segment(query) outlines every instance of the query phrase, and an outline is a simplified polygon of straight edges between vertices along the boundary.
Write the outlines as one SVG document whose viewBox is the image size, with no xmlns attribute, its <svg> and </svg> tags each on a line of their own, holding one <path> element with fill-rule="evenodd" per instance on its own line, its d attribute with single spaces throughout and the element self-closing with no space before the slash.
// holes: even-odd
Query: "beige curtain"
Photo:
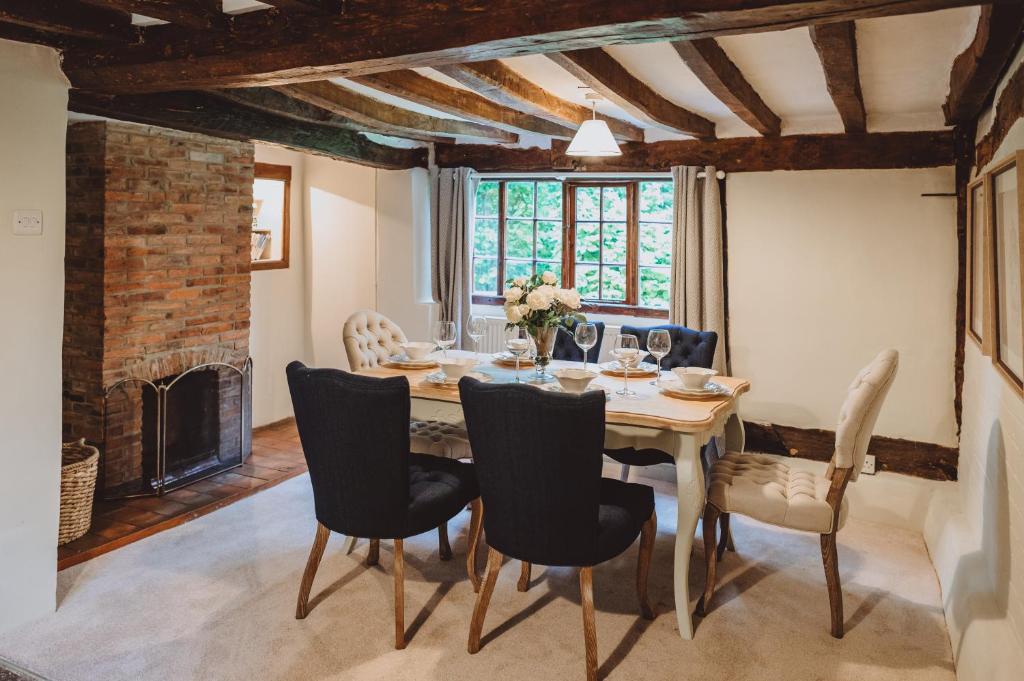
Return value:
<svg viewBox="0 0 1024 681">
<path fill-rule="evenodd" d="M 672 168 L 674 184 L 674 213 L 670 316 L 670 323 L 683 325 L 691 329 L 717 332 L 718 338 L 713 368 L 724 374 L 728 373 L 726 362 L 726 344 L 722 220 L 719 187 L 715 167 L 677 166 Z M 698 178 L 699 172 L 705 176 Z"/>
<path fill-rule="evenodd" d="M 477 179 L 473 170 L 468 168 L 432 168 L 431 173 L 432 236 L 431 242 L 432 254 L 432 287 L 434 300 L 439 306 L 438 319 L 456 321 L 459 348 L 464 346 L 463 330 L 470 314 L 472 265 L 471 260 L 472 217 Z"/>
</svg>

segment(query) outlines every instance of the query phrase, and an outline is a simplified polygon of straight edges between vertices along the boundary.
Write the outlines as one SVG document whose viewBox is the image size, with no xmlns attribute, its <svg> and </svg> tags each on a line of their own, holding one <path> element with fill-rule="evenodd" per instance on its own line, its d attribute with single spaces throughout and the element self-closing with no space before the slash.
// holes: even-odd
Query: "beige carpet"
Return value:
<svg viewBox="0 0 1024 681">
<path fill-rule="evenodd" d="M 576 574 L 572 570 L 535 568 L 532 588 L 526 595 L 515 590 L 519 564 L 506 564 L 490 605 L 482 651 L 471 657 L 465 648 L 474 595 L 463 571 L 466 513 L 453 520 L 451 534 L 456 560 L 439 562 L 435 532 L 406 542 L 406 620 L 411 640 L 406 651 L 393 650 L 391 545 L 382 546 L 381 566 L 364 568 L 365 541 L 349 556 L 343 555 L 341 537 L 333 536 L 313 589 L 313 610 L 304 622 L 293 619 L 296 592 L 314 529 L 309 478 L 301 476 L 222 510 L 60 573 L 59 611 L 41 622 L 0 638 L 0 654 L 55 681 L 136 679 L 183 680 L 190 679 L 467 679 L 582 679 L 583 646 Z M 725 555 L 714 612 L 698 624 L 695 641 L 682 641 L 676 631 L 671 577 L 675 506 L 670 487 L 658 482 L 659 531 L 649 586 L 660 616 L 652 623 L 639 618 L 634 592 L 635 546 L 617 559 L 594 570 L 600 673 L 607 679 L 896 680 L 943 681 L 955 678 L 936 580 L 920 536 L 886 527 L 852 522 L 840 533 L 840 563 L 846 598 L 847 636 L 839 642 L 828 635 L 828 606 L 817 538 L 737 519 L 733 530 L 739 553 Z M 704 582 L 700 548 L 692 556 L 691 593 L 696 594 Z"/>
</svg>

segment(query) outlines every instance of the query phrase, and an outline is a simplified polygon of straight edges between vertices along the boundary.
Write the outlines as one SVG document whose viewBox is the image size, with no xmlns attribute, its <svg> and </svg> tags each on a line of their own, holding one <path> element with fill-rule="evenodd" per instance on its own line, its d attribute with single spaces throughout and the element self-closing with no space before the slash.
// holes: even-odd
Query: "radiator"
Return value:
<svg viewBox="0 0 1024 681">
<path fill-rule="evenodd" d="M 496 316 L 486 316 L 486 326 L 484 336 L 480 343 L 479 351 L 489 353 L 505 351 L 504 339 L 506 318 Z M 614 345 L 615 339 L 620 331 L 620 326 L 606 326 L 600 354 L 600 361 L 607 361 L 610 357 L 610 352 Z"/>
</svg>

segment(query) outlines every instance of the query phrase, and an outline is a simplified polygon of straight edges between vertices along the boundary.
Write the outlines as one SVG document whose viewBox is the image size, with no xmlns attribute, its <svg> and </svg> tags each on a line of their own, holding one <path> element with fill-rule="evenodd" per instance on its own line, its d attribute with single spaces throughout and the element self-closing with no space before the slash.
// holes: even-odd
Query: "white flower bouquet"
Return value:
<svg viewBox="0 0 1024 681">
<path fill-rule="evenodd" d="M 559 279 L 551 270 L 529 277 L 517 277 L 506 281 L 504 309 L 508 327 L 517 326 L 525 328 L 532 333 L 534 329 L 539 329 L 565 326 L 570 319 L 585 321 L 585 316 L 578 312 L 581 306 L 581 296 L 575 288 L 564 289 L 555 286 Z"/>
</svg>

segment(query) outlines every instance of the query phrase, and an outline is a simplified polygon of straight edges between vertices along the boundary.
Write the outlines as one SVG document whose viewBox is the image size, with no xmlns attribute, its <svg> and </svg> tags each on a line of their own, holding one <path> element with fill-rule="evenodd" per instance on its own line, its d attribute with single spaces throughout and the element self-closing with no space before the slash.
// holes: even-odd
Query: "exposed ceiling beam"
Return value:
<svg viewBox="0 0 1024 681">
<path fill-rule="evenodd" d="M 828 91 L 842 120 L 846 133 L 866 132 L 866 115 L 860 83 L 854 22 L 845 22 L 810 26 L 810 36 L 821 61 Z"/>
<path fill-rule="evenodd" d="M 216 0 L 81 0 L 90 5 L 108 8 L 141 15 L 170 22 L 190 29 L 201 30 L 222 29 L 227 27 L 227 16 L 221 11 L 221 3 Z"/>
<path fill-rule="evenodd" d="M 193 92 L 106 96 L 71 90 L 68 110 L 239 140 L 257 140 L 374 167 L 388 169 L 403 169 L 426 166 L 426 149 L 402 149 L 374 143 L 358 133 L 329 126 L 303 122 L 232 104 L 210 94 Z"/>
<path fill-rule="evenodd" d="M 274 12 L 252 12 L 233 17 L 231 39 L 217 32 L 199 34 L 184 32 L 173 26 L 150 27 L 144 46 L 112 48 L 102 53 L 77 53 L 64 64 L 76 88 L 128 92 L 255 86 L 350 76 L 406 68 L 469 62 L 534 53 L 575 50 L 613 44 L 701 38 L 791 28 L 818 23 L 928 11 L 973 4 L 978 0 L 647 0 L 638 3 L 619 0 L 564 0 L 554 9 L 549 0 L 452 0 L 444 3 L 415 0 L 350 0 L 343 13 L 328 17 L 311 14 L 281 16 Z"/>
<path fill-rule="evenodd" d="M 620 145 L 623 153 L 620 157 L 584 158 L 565 155 L 567 143 L 555 141 L 550 149 L 497 148 L 483 145 L 450 145 L 436 150 L 436 163 L 442 167 L 471 167 L 482 172 L 538 172 L 542 171 L 635 172 L 668 170 L 675 165 L 712 165 L 728 172 L 748 172 L 788 170 L 887 168 L 916 168 L 948 166 L 954 163 L 953 131 L 800 135 L 654 142 L 646 144 L 630 143 Z"/>
<path fill-rule="evenodd" d="M 950 125 L 967 122 L 977 117 L 993 93 L 1001 75 L 1011 58 L 1024 30 L 1024 4 L 1010 5 L 983 5 L 975 37 L 970 45 L 955 59 L 950 77 L 950 89 L 943 107 L 946 123 Z"/>
<path fill-rule="evenodd" d="M 482 95 L 503 105 L 562 125 L 575 126 L 592 117 L 591 109 L 560 98 L 530 81 L 499 61 L 486 61 L 437 67 L 439 71 Z M 625 141 L 644 141 L 643 129 L 624 121 L 606 116 L 598 117 L 606 121 L 612 133 L 617 139 Z"/>
<path fill-rule="evenodd" d="M 1016 122 L 1024 117 L 1024 65 L 1020 65 L 1012 75 L 1008 77 L 996 103 L 990 129 L 976 145 L 975 164 L 977 168 L 982 169 L 992 161 L 995 153 L 1008 135 Z M 1017 168 L 1018 178 L 1021 169 Z"/>
<path fill-rule="evenodd" d="M 447 144 L 453 141 L 449 138 L 420 132 L 414 133 L 392 129 L 384 126 L 361 123 L 300 100 L 288 96 L 271 88 L 235 88 L 231 89 L 209 91 L 211 94 L 243 106 L 301 121 L 317 123 L 358 132 L 369 132 L 428 143 Z"/>
<path fill-rule="evenodd" d="M 555 53 L 548 53 L 548 57 L 568 71 L 579 80 L 621 108 L 634 117 L 670 131 L 706 138 L 714 137 L 715 123 L 667 100 L 633 75 L 601 48 Z"/>
<path fill-rule="evenodd" d="M 0 23 L 8 23 L 48 33 L 53 33 L 87 39 L 133 43 L 138 41 L 139 32 L 131 23 L 130 13 L 90 6 L 76 0 L 4 0 L 0 5 Z"/>
<path fill-rule="evenodd" d="M 279 92 L 356 121 L 376 126 L 384 126 L 393 130 L 413 133 L 428 133 L 436 135 L 461 136 L 511 143 L 518 143 L 518 136 L 514 133 L 489 125 L 430 116 L 400 108 L 350 90 L 328 81 L 316 81 L 275 87 Z"/>
<path fill-rule="evenodd" d="M 299 12 L 341 13 L 343 5 L 343 0 L 260 0 L 263 2 L 283 11 Z"/>
<path fill-rule="evenodd" d="M 763 135 L 779 135 L 781 131 L 781 120 L 767 105 L 720 46 L 714 38 L 674 42 L 673 45 L 680 56 L 690 69 L 709 90 L 715 96 L 742 120 Z"/>
<path fill-rule="evenodd" d="M 386 73 L 355 77 L 350 80 L 386 93 L 474 122 L 492 125 L 514 132 L 527 132 L 560 138 L 569 139 L 575 134 L 575 130 L 501 105 L 472 92 L 449 86 L 412 71 L 395 71 Z"/>
</svg>

